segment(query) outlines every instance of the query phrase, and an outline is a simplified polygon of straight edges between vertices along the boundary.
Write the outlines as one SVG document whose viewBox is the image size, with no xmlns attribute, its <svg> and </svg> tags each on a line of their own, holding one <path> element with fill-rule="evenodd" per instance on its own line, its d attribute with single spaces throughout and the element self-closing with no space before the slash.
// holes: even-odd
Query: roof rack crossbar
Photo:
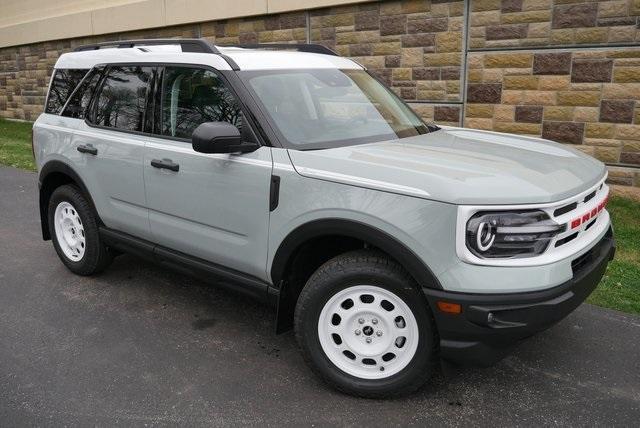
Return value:
<svg viewBox="0 0 640 428">
<path fill-rule="evenodd" d="M 98 50 L 102 48 L 114 47 L 121 48 L 132 48 L 137 46 L 154 45 L 177 45 L 181 46 L 183 52 L 207 53 L 220 54 L 219 50 L 211 43 L 205 39 L 140 39 L 138 40 L 118 40 L 79 46 L 74 49 L 75 52 L 81 51 Z"/>
<path fill-rule="evenodd" d="M 317 44 L 299 44 L 273 43 L 260 43 L 258 44 L 242 44 L 219 46 L 222 47 L 235 47 L 249 49 L 281 50 L 295 50 L 301 52 L 315 53 L 335 56 L 339 56 L 335 51 L 323 45 Z"/>
</svg>

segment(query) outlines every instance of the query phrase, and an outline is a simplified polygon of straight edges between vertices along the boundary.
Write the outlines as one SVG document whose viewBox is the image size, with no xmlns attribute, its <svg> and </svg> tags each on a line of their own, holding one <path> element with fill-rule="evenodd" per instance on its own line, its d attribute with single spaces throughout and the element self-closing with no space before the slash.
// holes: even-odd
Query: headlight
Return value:
<svg viewBox="0 0 640 428">
<path fill-rule="evenodd" d="M 466 246 L 476 256 L 482 258 L 516 258 L 531 257 L 543 253 L 548 246 L 551 239 L 566 228 L 566 225 L 560 225 L 552 221 L 545 212 L 537 210 L 527 211 L 495 212 L 478 212 L 469 219 L 466 226 Z"/>
</svg>

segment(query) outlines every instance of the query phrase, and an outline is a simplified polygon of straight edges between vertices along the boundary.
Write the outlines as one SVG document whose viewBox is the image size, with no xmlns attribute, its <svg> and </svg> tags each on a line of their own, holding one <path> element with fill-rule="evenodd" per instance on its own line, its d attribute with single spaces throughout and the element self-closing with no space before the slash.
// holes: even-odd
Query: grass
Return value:
<svg viewBox="0 0 640 428">
<path fill-rule="evenodd" d="M 31 133 L 32 123 L 12 121 L 0 118 L 0 164 L 34 171 L 35 169 L 31 146 Z"/>
<path fill-rule="evenodd" d="M 612 197 L 607 208 L 611 214 L 617 246 L 616 255 L 614 261 L 610 263 L 603 279 L 592 295 L 588 299 L 589 303 L 630 313 L 640 314 L 640 203 L 624 198 Z"/>
<path fill-rule="evenodd" d="M 610 264 L 604 277 L 598 287 L 588 299 L 589 303 L 630 313 L 640 314 L 640 203 L 625 198 L 613 197 L 607 207 L 612 216 L 617 244 L 617 251 L 615 260 Z M 6 165 L 29 170 L 35 170 L 31 148 L 31 123 L 10 121 L 0 118 L 0 164 Z"/>
</svg>

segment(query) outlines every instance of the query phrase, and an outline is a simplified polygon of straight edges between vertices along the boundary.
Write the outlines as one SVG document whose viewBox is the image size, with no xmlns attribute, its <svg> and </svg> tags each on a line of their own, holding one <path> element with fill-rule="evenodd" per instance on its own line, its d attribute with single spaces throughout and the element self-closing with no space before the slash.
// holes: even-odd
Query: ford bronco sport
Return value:
<svg viewBox="0 0 640 428">
<path fill-rule="evenodd" d="M 51 239 L 62 262 L 75 274 L 92 275 L 106 268 L 117 253 L 130 252 L 265 300 L 277 308 L 276 331 L 293 328 L 306 361 L 321 378 L 341 391 L 369 397 L 405 394 L 425 384 L 439 358 L 459 363 L 490 364 L 500 359 L 513 344 L 556 323 L 577 307 L 596 287 L 615 251 L 607 204 L 606 168 L 600 162 L 576 150 L 537 138 L 425 124 L 407 105 L 357 63 L 319 45 L 248 45 L 224 48 L 200 39 L 124 41 L 84 46 L 57 59 L 44 112 L 33 126 L 33 144 L 39 175 L 41 225 L 44 239 Z"/>
</svg>

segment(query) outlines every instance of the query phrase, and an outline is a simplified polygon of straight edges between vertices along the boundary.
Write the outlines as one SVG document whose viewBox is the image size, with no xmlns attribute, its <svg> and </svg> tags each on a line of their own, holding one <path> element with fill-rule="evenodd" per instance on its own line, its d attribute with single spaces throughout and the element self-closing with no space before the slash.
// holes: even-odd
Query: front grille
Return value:
<svg viewBox="0 0 640 428">
<path fill-rule="evenodd" d="M 578 236 L 578 232 L 576 232 L 564 238 L 560 239 L 555 243 L 555 247 L 558 247 L 565 244 L 570 241 L 574 239 Z"/>
<path fill-rule="evenodd" d="M 592 199 L 596 195 L 596 191 L 594 189 L 594 191 L 586 196 L 585 197 L 583 201 L 585 203 Z"/>
<path fill-rule="evenodd" d="M 552 219 L 560 224 L 567 224 L 566 228 L 555 236 L 546 252 L 551 254 L 555 251 L 564 251 L 568 247 L 570 243 L 573 245 L 580 240 L 583 235 L 588 232 L 590 233 L 597 229 L 599 224 L 602 224 L 599 220 L 602 216 L 602 212 L 597 209 L 600 203 L 605 200 L 609 190 L 602 179 L 600 183 L 582 193 L 555 206 L 549 207 L 547 212 L 552 218 Z M 596 213 L 594 217 L 588 218 L 594 209 Z M 574 227 L 573 222 L 578 219 L 578 225 Z"/>
<path fill-rule="evenodd" d="M 574 202 L 559 208 L 555 210 L 553 214 L 557 217 L 567 213 L 577 208 L 577 202 Z"/>
</svg>

